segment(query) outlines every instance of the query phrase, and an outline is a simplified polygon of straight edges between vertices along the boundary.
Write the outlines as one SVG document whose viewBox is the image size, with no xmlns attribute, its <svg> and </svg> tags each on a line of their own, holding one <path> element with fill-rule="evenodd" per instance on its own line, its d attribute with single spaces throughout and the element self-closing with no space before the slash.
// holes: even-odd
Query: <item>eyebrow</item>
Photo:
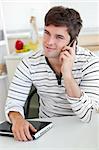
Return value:
<svg viewBox="0 0 99 150">
<path fill-rule="evenodd" d="M 45 31 L 49 34 L 51 33 L 45 29 L 43 30 Z"/>
</svg>

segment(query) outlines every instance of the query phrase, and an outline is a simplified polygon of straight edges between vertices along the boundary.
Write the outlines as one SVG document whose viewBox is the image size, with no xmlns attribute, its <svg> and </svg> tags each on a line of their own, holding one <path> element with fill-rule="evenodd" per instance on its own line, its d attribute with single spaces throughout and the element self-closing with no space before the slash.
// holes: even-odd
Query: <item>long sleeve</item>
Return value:
<svg viewBox="0 0 99 150">
<path fill-rule="evenodd" d="M 30 70 L 29 72 L 29 67 L 28 63 L 29 64 L 27 59 L 23 59 L 19 64 L 17 68 L 14 76 L 10 86 L 9 88 L 8 95 L 5 107 L 5 112 L 7 120 L 9 121 L 9 119 L 8 115 L 9 111 L 15 111 L 19 112 L 24 118 L 24 111 L 23 107 L 28 96 L 28 94 L 30 90 L 32 83 Z"/>
<path fill-rule="evenodd" d="M 72 109 L 77 116 L 83 121 L 85 122 L 89 122 L 91 119 L 93 109 L 98 110 L 99 108 L 99 58 L 97 58 L 93 59 L 95 58 L 92 59 L 83 66 L 82 75 L 81 84 L 80 82 L 80 87 L 82 92 L 82 96 L 78 99 L 71 97 L 67 96 L 68 100 L 71 104 Z"/>
</svg>

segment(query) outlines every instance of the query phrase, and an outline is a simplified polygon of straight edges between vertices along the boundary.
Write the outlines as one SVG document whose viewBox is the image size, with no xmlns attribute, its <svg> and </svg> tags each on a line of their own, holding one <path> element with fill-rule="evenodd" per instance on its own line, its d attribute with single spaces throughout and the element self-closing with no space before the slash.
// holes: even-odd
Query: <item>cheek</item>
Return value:
<svg viewBox="0 0 99 150">
<path fill-rule="evenodd" d="M 65 45 L 65 43 L 60 43 L 59 41 L 57 47 L 59 50 L 63 50 L 62 49 Z"/>
<path fill-rule="evenodd" d="M 43 36 L 42 42 L 43 46 L 47 41 L 48 40 L 44 37 Z"/>
<path fill-rule="evenodd" d="M 45 34 L 43 36 L 44 41 L 47 41 L 49 39 L 49 35 Z"/>
</svg>

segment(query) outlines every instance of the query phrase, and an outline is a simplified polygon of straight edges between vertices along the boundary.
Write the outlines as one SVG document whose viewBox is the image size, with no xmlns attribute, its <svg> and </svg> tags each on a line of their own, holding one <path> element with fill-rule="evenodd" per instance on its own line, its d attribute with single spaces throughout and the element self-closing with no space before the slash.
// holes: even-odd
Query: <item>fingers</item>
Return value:
<svg viewBox="0 0 99 150">
<path fill-rule="evenodd" d="M 73 40 L 69 45 L 62 48 L 61 52 L 68 51 L 68 53 L 72 54 L 70 55 L 75 55 L 76 45 L 76 41 Z M 71 44 L 73 44 L 72 48 L 71 45 Z"/>
<path fill-rule="evenodd" d="M 27 127 L 24 129 L 25 136 L 26 136 L 28 140 L 32 140 L 33 138 L 30 132 L 32 131 Z"/>
<path fill-rule="evenodd" d="M 61 63 L 66 60 L 67 60 L 68 57 L 68 60 L 71 60 L 75 58 L 75 50 L 76 49 L 72 48 L 76 46 L 76 42 L 74 42 L 73 47 L 66 46 L 64 49 L 63 48 L 60 54 L 60 61 Z"/>
<path fill-rule="evenodd" d="M 24 130 L 18 130 L 20 131 L 16 132 L 16 140 L 21 141 L 28 141 L 28 139 L 26 135 Z"/>
<path fill-rule="evenodd" d="M 37 128 L 36 130 L 30 123 L 29 127 L 30 125 L 30 130 L 33 132 L 37 132 Z"/>
<path fill-rule="evenodd" d="M 62 52 L 61 51 L 60 58 L 61 59 L 59 59 L 61 63 L 66 59 L 66 57 L 70 58 L 70 54 L 67 50 Z"/>
<path fill-rule="evenodd" d="M 20 128 L 19 130 L 15 130 L 15 132 L 13 129 L 13 132 L 15 140 L 21 141 L 25 141 L 32 140 L 31 134 L 30 136 L 26 134 L 28 133 L 27 132 L 29 132 L 29 130 L 27 131 L 27 129 Z"/>
<path fill-rule="evenodd" d="M 69 51 L 66 50 L 62 52 L 61 53 L 60 58 L 63 54 L 64 55 L 68 57 L 72 56 L 71 55 Z"/>
<path fill-rule="evenodd" d="M 30 123 L 29 125 L 29 129 L 27 126 L 25 129 L 25 134 L 28 139 L 28 140 L 32 140 L 34 138 L 32 137 L 33 133 L 35 133 L 37 131 Z"/>
<path fill-rule="evenodd" d="M 31 134 L 32 133 L 36 132 L 37 130 L 29 123 L 27 124 L 23 127 L 24 126 L 18 127 L 13 127 L 12 125 L 12 131 L 14 135 L 15 140 L 22 141 L 34 140 L 33 139 L 33 138 Z M 31 132 L 31 133 L 30 134 L 30 132 Z"/>
<path fill-rule="evenodd" d="M 22 141 L 21 137 L 19 132 L 15 132 L 13 131 L 15 141 L 16 140 Z"/>
<path fill-rule="evenodd" d="M 73 54 L 75 53 L 75 49 L 73 49 L 73 47 L 66 46 L 66 48 L 62 49 L 62 52 L 67 52 L 72 55 Z"/>
</svg>

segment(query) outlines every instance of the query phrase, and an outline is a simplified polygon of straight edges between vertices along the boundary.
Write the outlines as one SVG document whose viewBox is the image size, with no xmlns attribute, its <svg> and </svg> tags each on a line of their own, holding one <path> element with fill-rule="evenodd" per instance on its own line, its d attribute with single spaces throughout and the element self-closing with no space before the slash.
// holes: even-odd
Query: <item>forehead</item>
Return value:
<svg viewBox="0 0 99 150">
<path fill-rule="evenodd" d="M 54 34 L 67 35 L 65 34 L 69 35 L 68 32 L 67 27 L 63 26 L 59 26 L 50 25 L 48 26 L 44 26 L 46 27 L 43 29 L 47 30 L 50 34 Z"/>
</svg>

